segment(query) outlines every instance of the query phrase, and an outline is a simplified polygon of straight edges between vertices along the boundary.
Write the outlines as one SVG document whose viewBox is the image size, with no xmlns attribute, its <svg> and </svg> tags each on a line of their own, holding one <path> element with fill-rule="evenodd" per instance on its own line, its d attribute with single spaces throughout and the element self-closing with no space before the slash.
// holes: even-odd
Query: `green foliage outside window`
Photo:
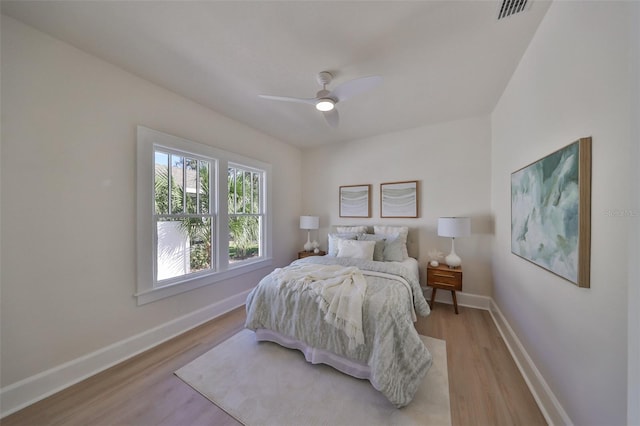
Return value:
<svg viewBox="0 0 640 426">
<path fill-rule="evenodd" d="M 261 189 L 260 174 L 234 167 L 228 167 L 228 205 L 230 238 L 229 245 L 229 256 L 231 261 L 244 259 L 259 256 L 260 226 L 261 217 L 260 200 Z"/>
<path fill-rule="evenodd" d="M 171 215 L 194 214 L 208 215 L 210 206 L 210 163 L 180 156 L 157 153 L 155 177 L 155 210 L 159 220 L 171 220 L 180 221 L 180 227 L 188 237 L 190 248 L 190 267 L 192 272 L 212 268 L 212 220 L 209 216 L 195 217 L 176 217 Z M 230 166 L 228 172 L 229 262 L 239 261 L 259 256 L 262 214 L 261 207 L 261 173 Z M 173 177 L 169 178 L 169 162 Z M 169 191 L 169 181 L 172 185 Z"/>
<path fill-rule="evenodd" d="M 209 163 L 193 159 L 175 156 L 171 156 L 174 160 L 172 165 L 171 191 L 169 191 L 169 181 L 168 166 L 156 166 L 155 175 L 155 204 L 156 214 L 161 216 L 169 213 L 169 208 L 173 214 L 208 214 L 210 202 L 209 181 L 210 168 Z M 188 237 L 190 250 L 190 265 L 191 273 L 211 268 L 212 251 L 211 230 L 212 222 L 210 217 L 183 217 L 177 218 L 168 216 L 161 219 L 180 221 L 180 227 Z M 186 192 L 183 181 L 186 176 Z M 169 193 L 171 197 L 171 206 L 169 202 Z"/>
</svg>

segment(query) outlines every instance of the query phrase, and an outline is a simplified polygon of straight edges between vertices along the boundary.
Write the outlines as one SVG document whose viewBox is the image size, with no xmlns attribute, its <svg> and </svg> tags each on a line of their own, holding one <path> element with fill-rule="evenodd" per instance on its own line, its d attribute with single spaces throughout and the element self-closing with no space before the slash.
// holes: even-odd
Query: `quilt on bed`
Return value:
<svg viewBox="0 0 640 426">
<path fill-rule="evenodd" d="M 399 408 L 410 402 L 432 362 L 431 354 L 423 344 L 413 324 L 415 313 L 426 317 L 429 313 L 429 307 L 423 295 L 417 278 L 401 264 L 394 262 L 379 262 L 360 259 L 312 256 L 293 262 L 290 267 L 298 270 L 308 265 L 339 265 L 360 270 L 366 279 L 365 295 L 362 301 L 362 331 L 365 343 L 355 344 L 345 331 L 338 328 L 325 320 L 326 312 L 318 302 L 318 290 L 298 280 L 295 284 L 288 284 L 281 279 L 286 268 L 278 269 L 263 279 L 247 298 L 247 316 L 246 327 L 253 330 L 267 329 L 301 341 L 310 346 L 326 350 L 341 356 L 369 366 L 371 371 L 370 383 Z"/>
</svg>

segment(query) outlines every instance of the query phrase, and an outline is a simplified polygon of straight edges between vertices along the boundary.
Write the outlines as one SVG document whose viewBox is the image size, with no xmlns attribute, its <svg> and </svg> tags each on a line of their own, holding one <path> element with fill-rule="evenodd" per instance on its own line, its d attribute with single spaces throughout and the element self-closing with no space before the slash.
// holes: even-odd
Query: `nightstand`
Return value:
<svg viewBox="0 0 640 426">
<path fill-rule="evenodd" d="M 317 253 L 312 252 L 314 251 L 309 252 L 305 251 L 301 251 L 299 252 L 298 253 L 298 259 L 300 259 L 311 256 L 322 256 L 326 255 L 326 252 L 324 251 L 320 251 Z"/>
<path fill-rule="evenodd" d="M 432 287 L 432 293 L 430 303 L 431 310 L 432 308 L 433 310 L 435 297 L 437 289 L 451 290 L 456 315 L 458 313 L 458 309 L 456 295 L 456 291 L 462 291 L 462 270 L 460 267 L 453 269 L 445 264 L 441 264 L 436 267 L 429 265 L 427 267 L 427 286 Z"/>
</svg>

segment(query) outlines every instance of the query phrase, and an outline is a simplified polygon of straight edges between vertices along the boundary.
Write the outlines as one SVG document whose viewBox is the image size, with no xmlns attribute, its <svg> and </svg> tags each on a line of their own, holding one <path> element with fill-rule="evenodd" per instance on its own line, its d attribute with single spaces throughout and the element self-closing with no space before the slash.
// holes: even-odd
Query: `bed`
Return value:
<svg viewBox="0 0 640 426">
<path fill-rule="evenodd" d="M 361 379 L 366 379 L 397 408 L 409 404 L 432 363 L 432 358 L 413 325 L 418 315 L 427 316 L 430 311 L 419 284 L 418 262 L 406 253 L 406 227 L 385 228 L 386 234 L 371 234 L 364 232 L 340 232 L 329 235 L 329 247 L 327 256 L 312 256 L 297 260 L 284 268 L 278 268 L 261 280 L 248 296 L 246 305 L 247 313 L 246 327 L 255 331 L 257 339 L 275 342 L 283 346 L 302 351 L 309 362 L 328 364 L 342 372 Z M 350 313 L 361 311 L 361 319 L 359 324 Z M 334 291 L 328 298 L 325 293 L 330 290 Z M 350 280 L 346 286 L 342 280 Z"/>
</svg>

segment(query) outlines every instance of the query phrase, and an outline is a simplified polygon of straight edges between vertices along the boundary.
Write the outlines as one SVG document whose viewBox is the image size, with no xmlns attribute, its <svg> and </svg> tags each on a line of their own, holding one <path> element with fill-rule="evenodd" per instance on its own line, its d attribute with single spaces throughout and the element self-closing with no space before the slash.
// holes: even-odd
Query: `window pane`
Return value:
<svg viewBox="0 0 640 426">
<path fill-rule="evenodd" d="M 228 170 L 228 213 L 233 214 L 231 213 L 236 213 L 237 184 L 236 175 L 236 169 L 229 167 Z"/>
<path fill-rule="evenodd" d="M 190 245 L 191 249 L 190 256 L 190 262 L 191 272 L 196 272 L 212 268 L 212 242 L 211 237 L 212 227 L 211 218 L 190 218 L 183 221 L 184 226 L 186 226 L 190 237 Z"/>
<path fill-rule="evenodd" d="M 157 281 L 183 276 L 211 268 L 212 263 L 211 240 L 211 218 L 204 218 L 174 219 L 165 217 L 158 220 L 157 225 Z"/>
<path fill-rule="evenodd" d="M 252 201 L 253 208 L 255 209 L 253 213 L 262 213 L 262 206 L 260 194 L 260 186 L 261 188 L 260 181 L 261 181 L 260 177 L 260 173 L 254 173 L 252 177 L 253 200 Z"/>
<path fill-rule="evenodd" d="M 192 214 L 197 214 L 197 197 L 198 195 L 197 190 L 198 178 L 197 171 L 198 169 L 197 160 L 189 158 L 185 158 L 185 172 L 186 182 L 185 189 L 187 213 Z"/>
<path fill-rule="evenodd" d="M 236 177 L 236 213 L 245 213 L 244 206 L 244 172 L 241 170 L 237 170 Z"/>
<path fill-rule="evenodd" d="M 238 168 L 230 167 L 228 170 L 228 186 L 229 190 L 228 207 L 228 213 L 233 214 L 262 214 L 261 203 L 261 196 L 260 192 L 261 186 L 262 173 L 245 170 Z"/>
<path fill-rule="evenodd" d="M 250 172 L 243 171 L 242 176 L 242 213 L 251 213 L 250 204 Z"/>
<path fill-rule="evenodd" d="M 200 213 L 204 214 L 209 213 L 210 197 L 209 187 L 210 177 L 210 170 L 209 163 L 205 161 L 199 161 L 199 175 L 200 183 L 199 187 L 200 195 Z"/>
<path fill-rule="evenodd" d="M 262 218 L 258 216 L 236 216 L 230 215 L 229 220 L 229 231 L 230 235 L 229 248 L 229 257 L 230 263 L 232 263 L 260 256 L 260 244 L 261 226 Z"/>
<path fill-rule="evenodd" d="M 184 158 L 181 156 L 171 155 L 172 182 L 171 189 L 171 213 L 184 213 Z"/>
<path fill-rule="evenodd" d="M 188 274 L 190 270 L 189 259 L 190 242 L 187 234 L 181 225 L 180 221 L 168 219 L 165 218 L 157 221 L 157 279 L 158 281 Z"/>
<path fill-rule="evenodd" d="M 169 210 L 168 204 L 169 200 L 169 181 L 168 183 L 169 158 L 168 154 L 161 152 L 154 152 L 154 158 L 155 156 L 154 165 L 155 172 L 154 183 L 155 213 L 158 214 L 167 214 Z"/>
</svg>

